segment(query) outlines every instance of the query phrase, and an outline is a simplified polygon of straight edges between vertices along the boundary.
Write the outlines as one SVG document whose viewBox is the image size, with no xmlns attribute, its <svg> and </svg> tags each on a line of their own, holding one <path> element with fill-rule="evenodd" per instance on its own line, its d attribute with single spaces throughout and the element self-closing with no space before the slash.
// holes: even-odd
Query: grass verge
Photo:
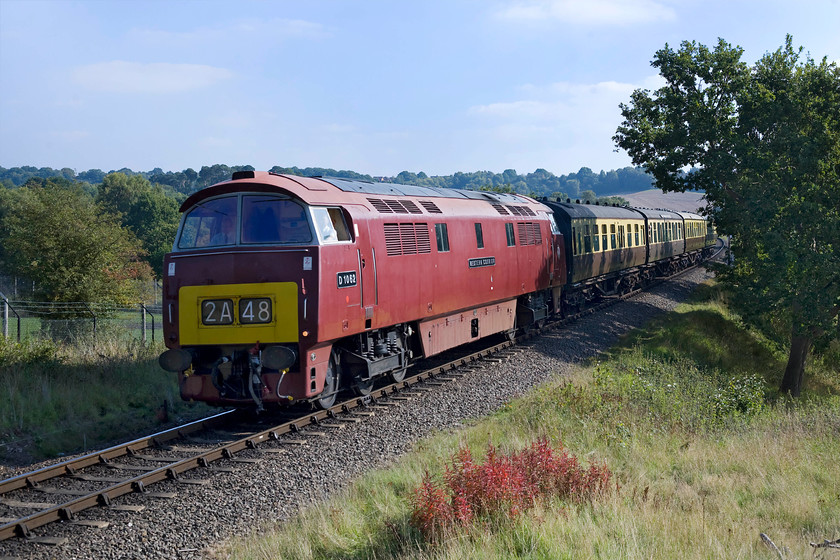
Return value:
<svg viewBox="0 0 840 560">
<path fill-rule="evenodd" d="M 171 419 L 206 412 L 204 405 L 184 403 L 179 397 L 176 377 L 161 370 L 157 363 L 157 357 L 163 348 L 162 344 L 146 345 L 115 332 L 96 336 L 84 336 L 70 343 L 59 344 L 43 339 L 30 339 L 21 344 L 0 338 L 0 461 L 10 465 L 21 465 L 60 454 L 95 448 L 151 430 Z"/>
<path fill-rule="evenodd" d="M 392 468 L 366 474 L 332 502 L 310 508 L 290 521 L 226 545 L 217 556 L 236 559 L 541 558 L 779 558 L 762 541 L 759 534 L 766 533 L 788 558 L 813 558 L 811 543 L 840 537 L 840 373 L 828 358 L 811 360 L 805 396 L 792 402 L 774 392 L 785 363 L 784 351 L 748 328 L 729 311 L 713 286 L 699 291 L 698 299 L 624 339 L 615 349 L 567 378 L 554 380 L 456 434 L 441 434 L 422 441 Z M 618 480 L 618 489 L 597 499 L 581 501 L 551 497 L 537 501 L 523 515 L 486 517 L 428 541 L 411 522 L 413 496 L 427 473 L 441 481 L 454 455 L 465 448 L 480 460 L 490 442 L 503 453 L 516 453 L 540 438 L 564 447 L 587 464 L 605 463 Z"/>
</svg>

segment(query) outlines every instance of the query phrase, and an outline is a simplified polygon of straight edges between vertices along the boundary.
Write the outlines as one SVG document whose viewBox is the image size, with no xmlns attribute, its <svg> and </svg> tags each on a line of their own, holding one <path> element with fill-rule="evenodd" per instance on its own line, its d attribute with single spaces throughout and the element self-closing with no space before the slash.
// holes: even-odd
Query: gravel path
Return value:
<svg viewBox="0 0 840 560">
<path fill-rule="evenodd" d="M 368 420 L 311 440 L 308 446 L 283 445 L 284 453 L 264 454 L 250 450 L 239 456 L 263 458 L 259 464 L 237 465 L 235 472 L 209 474 L 195 471 L 189 476 L 209 478 L 207 485 L 190 485 L 167 481 L 153 486 L 154 492 L 178 492 L 176 499 L 156 499 L 132 494 L 117 502 L 146 506 L 142 512 L 109 515 L 110 527 L 99 529 L 57 523 L 35 533 L 69 537 L 67 543 L 57 546 L 30 544 L 14 538 L 0 543 L 0 557 L 74 559 L 196 559 L 210 557 L 209 548 L 234 535 L 244 535 L 269 520 L 289 518 L 301 507 L 324 498 L 370 469 L 388 465 L 430 432 L 459 425 L 464 420 L 487 414 L 556 374 L 564 374 L 577 363 L 613 346 L 618 336 L 640 325 L 684 300 L 697 284 L 712 276 L 701 267 L 644 294 L 581 319 L 525 345 L 514 359 L 470 372 L 462 379 L 381 411 Z M 78 515 L 83 519 L 106 519 L 102 512 L 92 508 Z"/>
</svg>

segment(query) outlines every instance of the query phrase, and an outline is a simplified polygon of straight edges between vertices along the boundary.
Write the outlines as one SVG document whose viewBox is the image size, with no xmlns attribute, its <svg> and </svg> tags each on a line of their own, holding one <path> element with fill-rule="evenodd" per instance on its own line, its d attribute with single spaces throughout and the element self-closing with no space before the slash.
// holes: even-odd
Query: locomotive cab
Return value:
<svg viewBox="0 0 840 560">
<path fill-rule="evenodd" d="M 340 207 L 309 205 L 294 195 L 277 192 L 237 192 L 201 197 L 186 207 L 171 254 L 165 259 L 164 307 L 165 337 L 169 350 L 160 356 L 161 368 L 181 373 L 181 397 L 188 400 L 202 400 L 215 405 L 237 405 L 252 401 L 259 411 L 266 404 L 303 400 L 323 390 L 323 372 L 318 384 L 316 370 L 326 370 L 328 352 L 316 352 L 320 254 L 325 246 L 353 244 L 346 216 Z"/>
</svg>

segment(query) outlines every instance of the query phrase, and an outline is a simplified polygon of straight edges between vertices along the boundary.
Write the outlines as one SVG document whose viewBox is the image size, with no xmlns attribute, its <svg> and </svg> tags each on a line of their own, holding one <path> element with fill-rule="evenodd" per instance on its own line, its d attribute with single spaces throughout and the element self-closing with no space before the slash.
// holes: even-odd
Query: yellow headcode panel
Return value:
<svg viewBox="0 0 840 560">
<path fill-rule="evenodd" d="M 185 345 L 232 344 L 297 342 L 299 338 L 298 323 L 298 285 L 293 282 L 187 286 L 179 289 L 180 344 Z"/>
</svg>

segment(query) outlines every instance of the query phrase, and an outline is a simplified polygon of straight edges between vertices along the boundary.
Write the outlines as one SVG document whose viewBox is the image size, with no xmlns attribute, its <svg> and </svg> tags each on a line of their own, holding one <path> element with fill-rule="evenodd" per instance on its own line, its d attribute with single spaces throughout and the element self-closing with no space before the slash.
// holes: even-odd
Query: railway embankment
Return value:
<svg viewBox="0 0 840 560">
<path fill-rule="evenodd" d="M 107 529 L 58 527 L 66 541 L 60 546 L 35 545 L 16 538 L 0 543 L 0 554 L 22 558 L 242 558 L 589 557 L 768 557 L 760 532 L 802 557 L 810 553 L 809 540 L 831 539 L 839 516 L 837 472 L 840 415 L 836 372 L 816 363 L 808 399 L 787 405 L 773 397 L 774 380 L 763 377 L 781 369 L 772 345 L 744 329 L 717 301 L 680 306 L 710 275 L 701 269 L 689 272 L 650 291 L 532 340 L 509 359 L 488 360 L 456 381 L 374 410 L 367 420 L 309 436 L 277 453 L 254 454 L 254 462 L 230 472 L 216 472 L 203 486 L 163 482 L 157 491 L 178 493 L 175 499 L 156 499 L 140 494 L 126 496 L 124 504 L 143 507 L 110 515 Z M 564 447 L 584 465 L 599 463 L 608 466 L 619 486 L 597 499 L 580 501 L 548 498 L 515 516 L 479 516 L 435 542 L 429 542 L 410 524 L 413 494 L 426 471 L 440 482 L 447 464 L 461 447 L 468 445 L 477 461 L 483 461 L 489 443 L 509 455 L 541 438 Z"/>
<path fill-rule="evenodd" d="M 275 526 L 234 540 L 215 550 L 215 558 L 774 558 L 833 557 L 840 535 L 840 384 L 836 356 L 826 355 L 809 363 L 811 384 L 806 398 L 790 402 L 775 391 L 784 365 L 784 352 L 731 314 L 716 287 L 702 286 L 690 302 L 673 307 L 685 295 L 674 285 L 626 306 L 536 341 L 498 373 L 522 372 L 533 381 L 524 395 L 504 403 L 485 418 L 464 421 L 463 429 L 439 429 L 386 469 L 368 472 L 329 500 Z M 509 458 L 543 440 L 586 467 L 608 468 L 614 477 L 608 490 L 596 496 L 559 492 L 522 503 L 516 489 L 529 488 Z M 650 318 L 648 306 L 671 310 L 640 329 L 626 330 L 633 316 Z M 478 508 L 467 503 L 474 491 L 473 484 L 488 498 Z M 448 517 L 438 532 L 422 531 L 433 520 Z M 430 500 L 430 479 L 439 495 Z M 556 470 L 558 463 L 547 456 L 546 465 Z M 464 470 L 475 473 L 465 484 Z M 544 378 L 539 371 L 555 371 Z"/>
</svg>

